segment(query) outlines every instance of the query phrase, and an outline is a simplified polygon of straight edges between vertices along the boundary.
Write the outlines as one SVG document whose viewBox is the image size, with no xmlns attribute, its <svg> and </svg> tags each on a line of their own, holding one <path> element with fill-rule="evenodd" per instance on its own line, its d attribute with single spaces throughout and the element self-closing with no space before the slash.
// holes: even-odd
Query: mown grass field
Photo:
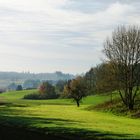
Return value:
<svg viewBox="0 0 140 140">
<path fill-rule="evenodd" d="M 1 126 L 6 126 L 13 129 L 15 128 L 19 128 L 18 130 L 24 128 L 28 130 L 32 130 L 34 132 L 38 132 L 43 135 L 50 137 L 54 137 L 58 139 L 87 139 L 95 139 L 99 138 L 103 139 L 112 138 L 117 139 L 115 138 L 126 139 L 140 139 L 140 119 L 133 119 L 125 117 L 120 116 L 116 116 L 110 113 L 95 111 L 97 110 L 88 111 L 87 107 L 91 105 L 97 105 L 111 99 L 107 96 L 89 96 L 83 99 L 80 107 L 78 108 L 72 100 L 68 99 L 43 100 L 27 100 L 23 99 L 23 95 L 35 92 L 32 90 L 27 91 L 22 91 L 5 93 L 0 95 L 0 103 L 1 101 L 0 110 L 0 122 Z M 24 131 L 21 132 L 24 133 Z"/>
</svg>

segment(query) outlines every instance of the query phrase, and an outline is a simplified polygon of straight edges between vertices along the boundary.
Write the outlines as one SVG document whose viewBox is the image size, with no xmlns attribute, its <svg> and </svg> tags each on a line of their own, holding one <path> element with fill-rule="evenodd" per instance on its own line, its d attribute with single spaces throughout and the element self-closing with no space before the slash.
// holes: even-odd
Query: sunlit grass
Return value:
<svg viewBox="0 0 140 140">
<path fill-rule="evenodd" d="M 1 99 L 3 99 L 8 102 L 10 102 L 13 104 L 0 106 L 0 121 L 1 123 L 5 123 L 29 127 L 30 128 L 36 128 L 43 129 L 43 131 L 47 131 L 48 129 L 52 132 L 54 133 L 58 133 L 60 135 L 65 132 L 69 133 L 67 132 L 73 131 L 70 133 L 76 133 L 77 130 L 81 130 L 77 133 L 80 133 L 82 136 L 81 131 L 86 132 L 85 135 L 90 136 L 94 135 L 95 130 L 96 131 L 100 133 L 98 134 L 106 134 L 102 136 L 99 137 L 103 137 L 107 138 L 111 137 L 116 138 L 140 138 L 140 120 L 138 119 L 133 119 L 125 117 L 117 116 L 114 115 L 110 113 L 101 112 L 93 110 L 89 112 L 86 108 L 91 104 L 96 105 L 110 99 L 110 97 L 106 96 L 90 96 L 84 99 L 82 104 L 80 108 L 76 107 L 75 103 L 70 99 L 43 100 L 39 100 L 35 101 L 31 100 L 24 100 L 23 97 L 26 94 L 33 92 L 34 91 L 20 91 L 18 92 L 11 92 L 1 95 L 0 96 Z"/>
</svg>

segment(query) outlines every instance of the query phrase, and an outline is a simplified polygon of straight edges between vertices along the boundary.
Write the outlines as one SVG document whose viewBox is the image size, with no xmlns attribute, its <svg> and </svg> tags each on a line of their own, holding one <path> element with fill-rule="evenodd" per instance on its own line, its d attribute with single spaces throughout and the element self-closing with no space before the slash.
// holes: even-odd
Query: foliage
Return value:
<svg viewBox="0 0 140 140">
<path fill-rule="evenodd" d="M 117 88 L 117 82 L 115 78 L 114 70 L 112 68 L 111 63 L 103 63 L 99 65 L 95 68 L 96 82 L 96 92 L 101 93 L 110 93 L 116 90 L 117 90 L 118 86 Z"/>
<path fill-rule="evenodd" d="M 46 99 L 50 99 L 57 98 L 57 97 L 54 86 L 53 86 L 48 82 L 44 82 L 40 85 L 39 90 L 40 96 L 46 98 Z"/>
<path fill-rule="evenodd" d="M 70 85 L 71 80 L 68 80 L 66 85 L 64 86 L 63 91 L 60 96 L 60 98 L 71 98 L 70 94 L 68 94 L 68 85 Z"/>
<path fill-rule="evenodd" d="M 37 89 L 39 86 L 41 82 L 39 81 L 41 80 L 27 80 L 25 81 L 24 81 L 23 85 L 24 89 Z"/>
<path fill-rule="evenodd" d="M 42 99 L 39 93 L 30 93 L 32 94 L 28 94 L 24 96 L 24 99 Z M 44 98 L 43 97 L 43 99 L 44 99 Z"/>
<path fill-rule="evenodd" d="M 54 99 L 58 97 L 58 95 L 56 94 L 54 86 L 53 87 L 50 83 L 46 82 L 44 82 L 40 85 L 39 90 L 40 91 L 33 93 L 29 94 L 24 96 L 24 99 Z"/>
<path fill-rule="evenodd" d="M 65 92 L 67 93 L 69 97 L 73 98 L 76 102 L 78 107 L 79 107 L 80 103 L 79 103 L 82 98 L 86 96 L 87 96 L 86 93 L 87 88 L 85 84 L 84 79 L 83 77 L 78 76 L 78 77 L 74 79 L 67 84 L 65 88 Z"/>
<path fill-rule="evenodd" d="M 19 90 L 23 90 L 22 85 L 17 85 L 16 91 L 17 90 L 18 91 Z"/>
<path fill-rule="evenodd" d="M 58 94 L 62 94 L 62 93 L 64 89 L 64 87 L 67 83 L 67 81 L 60 80 L 58 81 L 57 82 L 55 86 L 55 89 L 57 93 Z"/>
<path fill-rule="evenodd" d="M 16 90 L 17 89 L 17 85 L 14 83 L 10 83 L 12 84 L 8 85 L 8 90 Z"/>
<path fill-rule="evenodd" d="M 96 77 L 95 68 L 91 68 L 85 75 L 84 77 L 85 83 L 87 86 L 87 93 L 88 95 L 95 94 L 96 90 Z"/>
</svg>

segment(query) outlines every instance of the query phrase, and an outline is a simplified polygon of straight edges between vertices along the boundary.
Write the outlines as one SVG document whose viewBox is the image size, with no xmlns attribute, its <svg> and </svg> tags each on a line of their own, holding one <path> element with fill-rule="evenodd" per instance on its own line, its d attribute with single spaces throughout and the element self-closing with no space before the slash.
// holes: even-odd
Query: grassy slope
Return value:
<svg viewBox="0 0 140 140">
<path fill-rule="evenodd" d="M 12 102 L 13 103 L 18 104 L 16 103 L 22 104 L 33 105 L 42 104 L 40 105 L 45 104 L 51 104 L 55 105 L 53 104 L 60 105 L 58 104 L 63 105 L 71 105 L 76 104 L 72 101 L 74 100 L 68 99 L 57 99 L 41 100 L 27 100 L 23 99 L 24 95 L 26 95 L 34 92 L 37 90 L 24 90 L 26 91 L 22 90 L 24 91 L 16 91 L 16 92 L 14 91 L 5 93 L 0 95 L 0 101 Z M 85 98 L 84 98 L 81 103 L 82 104 L 87 105 L 91 104 L 89 105 L 93 104 L 91 105 L 96 105 L 103 102 L 107 101 L 109 99 L 108 96 L 89 96 Z"/>
<path fill-rule="evenodd" d="M 74 103 L 70 100 L 66 99 L 46 100 L 35 101 L 31 100 L 24 100 L 22 99 L 24 95 L 34 91 L 20 91 L 18 92 L 12 92 L 0 95 L 0 99 L 5 101 L 12 102 L 12 104 L 4 105 L 0 106 L 0 123 L 3 124 L 13 125 L 25 127 L 47 132 L 49 134 L 53 133 L 53 135 L 61 136 L 66 137 L 62 134 L 67 134 L 67 138 L 73 139 L 76 136 L 81 136 L 86 139 L 94 138 L 140 138 L 140 119 L 131 119 L 129 118 L 116 116 L 108 113 L 99 112 L 95 111 L 90 111 L 86 110 L 87 106 L 92 104 L 96 105 L 105 101 L 108 100 L 108 96 L 90 96 L 84 99 L 82 104 L 80 108 L 77 108 Z"/>
</svg>

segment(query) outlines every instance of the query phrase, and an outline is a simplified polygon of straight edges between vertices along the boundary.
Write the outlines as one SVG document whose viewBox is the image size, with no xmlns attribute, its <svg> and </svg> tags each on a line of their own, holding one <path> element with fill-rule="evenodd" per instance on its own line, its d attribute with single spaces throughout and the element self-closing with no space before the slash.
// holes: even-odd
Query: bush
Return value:
<svg viewBox="0 0 140 140">
<path fill-rule="evenodd" d="M 30 93 L 32 94 L 25 95 L 24 98 L 25 99 L 40 99 L 40 94 L 38 93 Z"/>
<path fill-rule="evenodd" d="M 55 91 L 55 90 L 54 86 L 47 82 L 43 82 L 40 86 L 39 91 L 40 95 L 42 98 L 51 99 L 57 98 L 58 96 Z"/>
<path fill-rule="evenodd" d="M 40 86 L 39 91 L 35 93 L 32 93 L 24 96 L 24 99 L 54 99 L 60 97 L 56 94 L 55 90 L 54 86 L 53 86 L 47 82 L 43 82 Z"/>
<path fill-rule="evenodd" d="M 37 100 L 44 99 L 53 99 L 59 97 L 56 95 L 51 97 L 44 94 L 36 93 L 32 93 L 27 95 L 26 96 L 25 94 L 24 99 L 33 99 Z"/>
</svg>

